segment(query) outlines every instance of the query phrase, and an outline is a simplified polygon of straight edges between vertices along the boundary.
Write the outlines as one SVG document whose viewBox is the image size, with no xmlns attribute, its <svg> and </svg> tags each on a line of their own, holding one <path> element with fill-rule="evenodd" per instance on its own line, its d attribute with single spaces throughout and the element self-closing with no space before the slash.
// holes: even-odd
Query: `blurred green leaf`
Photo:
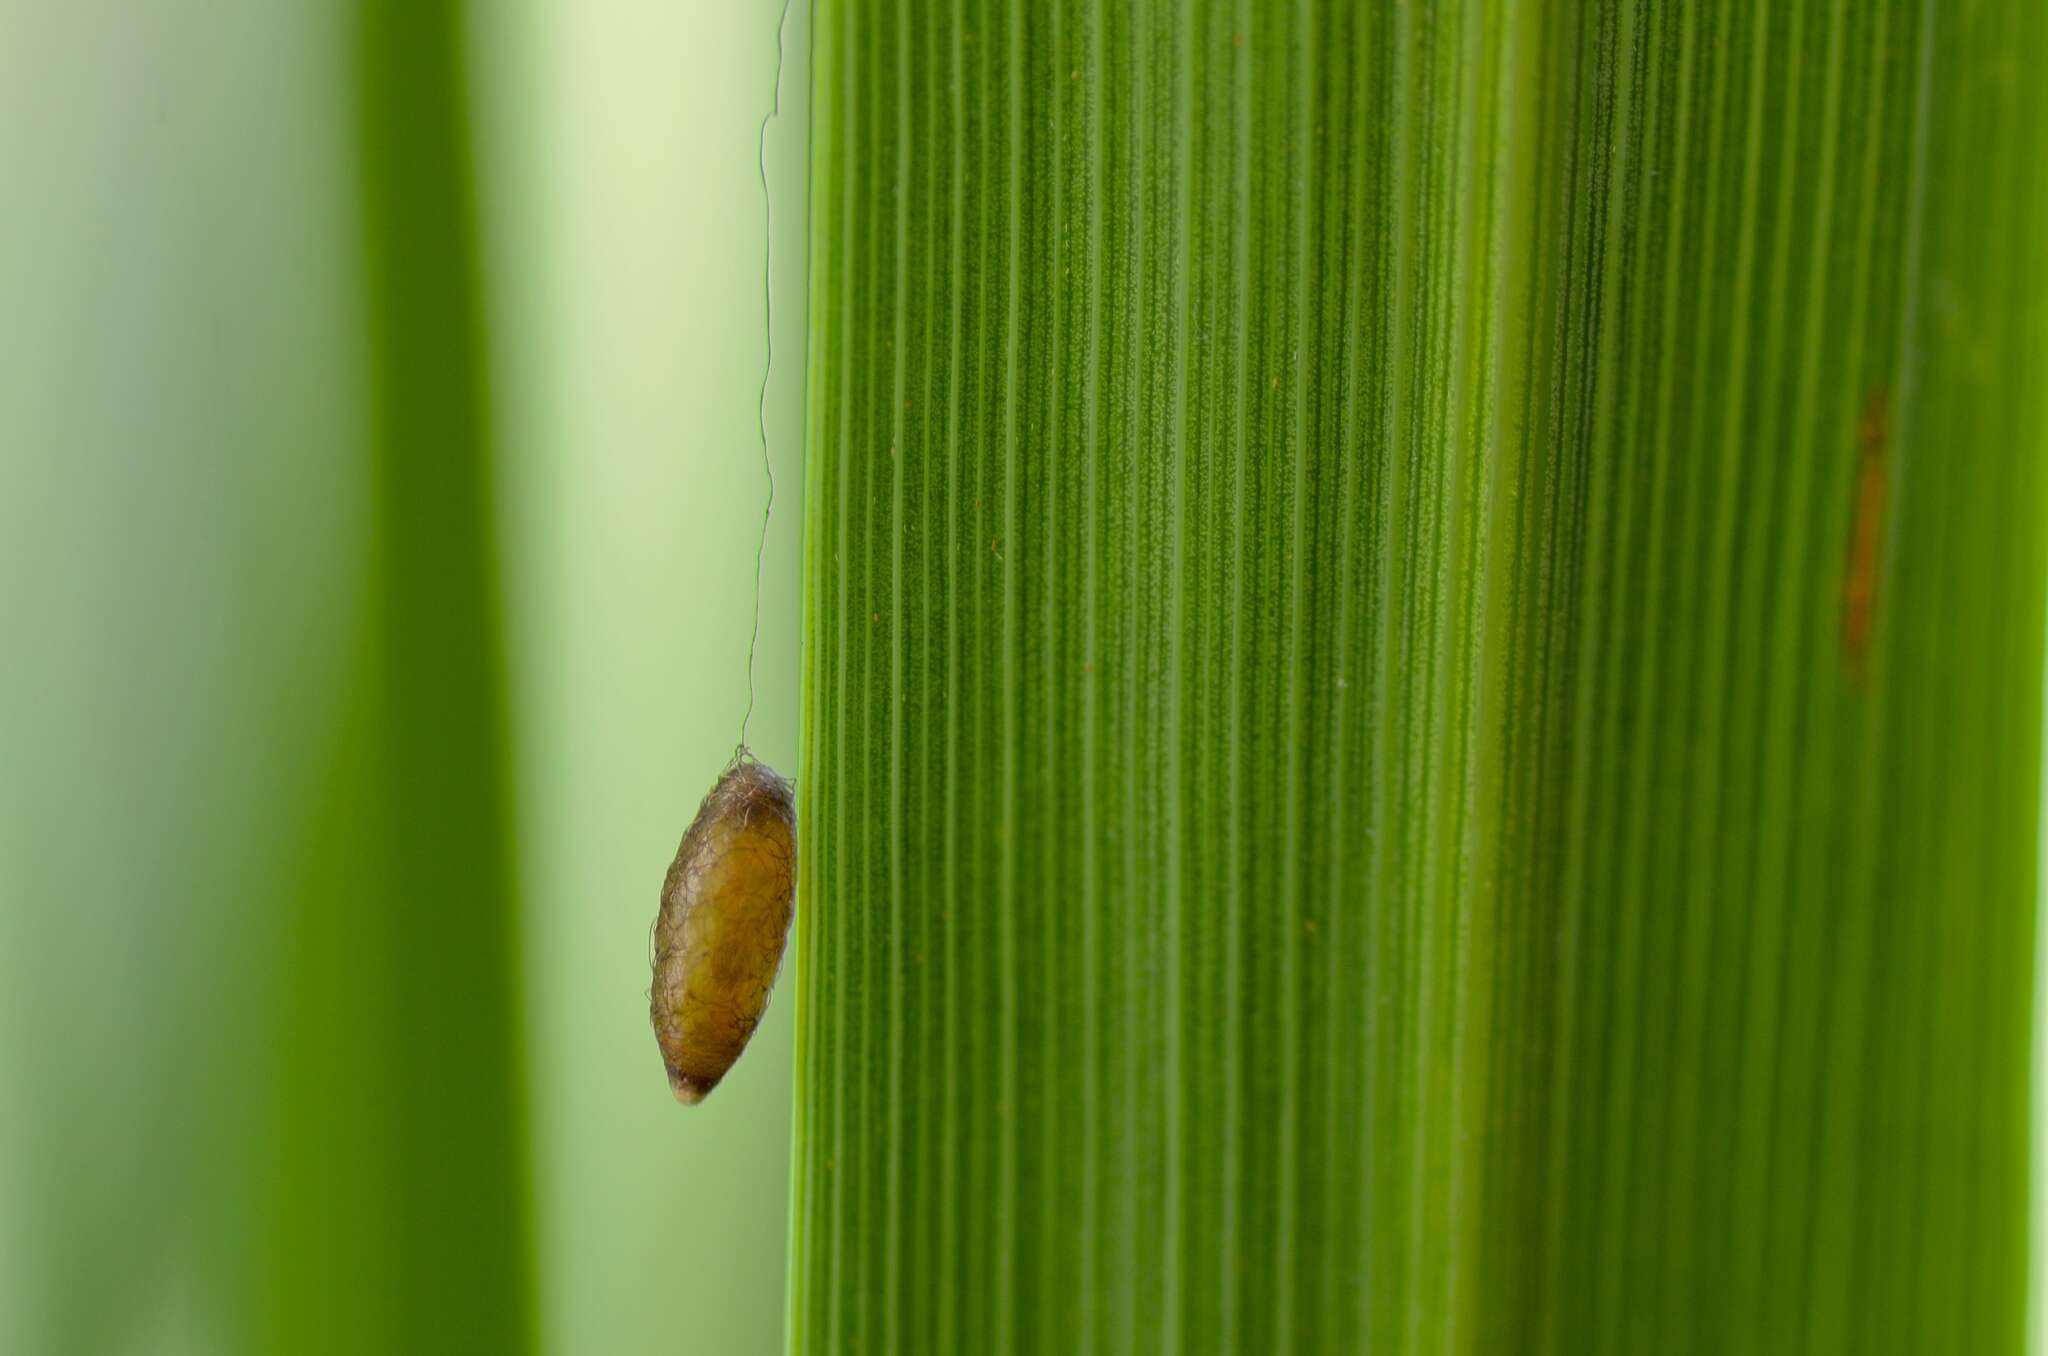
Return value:
<svg viewBox="0 0 2048 1356">
<path fill-rule="evenodd" d="M 2044 19 L 2031 5 L 1218 4 L 907 6 L 844 0 L 817 7 L 793 1346 L 837 1350 L 2013 1350 L 2022 1335 L 2044 562 L 2040 304 Z"/>
<path fill-rule="evenodd" d="M 455 4 L 365 0 L 357 40 L 361 199 L 366 250 L 370 488 L 368 613 L 357 686 L 335 747 L 327 800 L 310 833 L 285 971 L 286 1034 L 277 1137 L 284 1154 L 266 1193 L 269 1232 L 260 1345 L 304 1349 L 520 1350 L 530 1341 L 527 1145 L 512 943 L 517 916 L 508 852 L 502 655 L 467 101 Z M 309 1153 L 319 1171 L 302 1170 L 296 1153 Z"/>
<path fill-rule="evenodd" d="M 517 913 L 503 829 L 506 768 L 464 106 L 450 5 L 170 5 L 28 7 L 1 22 L 0 384 L 9 490 L 0 500 L 9 662 L 0 669 L 0 836 L 12 878 L 0 919 L 0 1344 L 9 1351 L 519 1349 L 529 1341 L 525 1121 L 509 941 Z"/>
</svg>

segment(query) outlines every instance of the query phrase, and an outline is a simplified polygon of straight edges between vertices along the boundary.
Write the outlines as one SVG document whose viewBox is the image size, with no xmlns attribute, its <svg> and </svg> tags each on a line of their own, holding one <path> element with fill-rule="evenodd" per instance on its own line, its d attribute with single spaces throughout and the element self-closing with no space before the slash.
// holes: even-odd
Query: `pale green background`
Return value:
<svg viewBox="0 0 2048 1356">
<path fill-rule="evenodd" d="M 0 1351 L 209 1352 L 232 1346 L 253 1301 L 246 1244 L 265 1155 L 284 894 L 292 878 L 365 605 L 365 334 L 350 5 L 259 0 L 0 0 Z M 722 0 L 517 0 L 473 9 L 472 53 L 505 572 L 524 1011 L 510 1015 L 529 1058 L 537 1329 L 542 1350 L 765 1352 L 779 1347 L 784 1297 L 791 1017 L 785 988 L 746 1059 L 706 1106 L 687 1112 L 669 1098 L 646 1019 L 647 931 L 666 858 L 738 735 L 765 478 L 754 423 L 763 352 L 763 211 L 755 142 L 775 71 L 775 6 Z M 754 746 L 795 773 L 804 65 L 798 13 L 782 121 L 771 134 L 781 359 L 770 401 L 782 483 L 766 563 Z"/>
<path fill-rule="evenodd" d="M 486 219 L 503 359 L 515 716 L 523 738 L 520 822 L 528 906 L 542 1335 L 555 1351 L 768 1351 L 780 1342 L 786 1229 L 793 985 L 781 987 L 746 1057 L 707 1102 L 687 1112 L 670 1101 L 645 1019 L 646 941 L 659 875 L 712 776 L 731 753 L 746 702 L 745 660 L 765 483 L 755 419 L 762 370 L 763 210 L 755 140 L 775 71 L 773 4 L 523 0 L 479 39 Z M 804 135 L 807 105 L 802 13 L 793 13 L 781 122 L 770 126 L 779 349 L 770 397 L 778 492 L 767 561 L 751 743 L 761 758 L 795 775 Z"/>
</svg>

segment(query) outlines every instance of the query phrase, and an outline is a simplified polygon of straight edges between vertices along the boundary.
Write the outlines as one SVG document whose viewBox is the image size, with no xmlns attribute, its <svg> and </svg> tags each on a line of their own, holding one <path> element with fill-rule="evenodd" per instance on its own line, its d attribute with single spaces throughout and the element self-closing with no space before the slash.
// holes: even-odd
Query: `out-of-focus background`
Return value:
<svg viewBox="0 0 2048 1356">
<path fill-rule="evenodd" d="M 764 354 L 764 210 L 756 141 L 775 86 L 778 6 L 770 0 L 512 0 L 462 17 L 451 49 L 472 150 L 474 231 L 448 230 L 475 270 L 483 559 L 471 590 L 486 628 L 474 731 L 498 756 L 443 768 L 442 730 L 377 679 L 408 590 L 465 575 L 460 552 L 437 558 L 431 498 L 411 556 L 385 548 L 393 472 L 378 456 L 437 457 L 433 441 L 380 440 L 373 389 L 408 306 L 429 306 L 371 258 L 364 100 L 389 98 L 401 143 L 417 107 L 364 72 L 364 6 L 339 0 L 0 2 L 0 937 L 0 1350 L 126 1352 L 347 1348 L 369 1335 L 433 1350 L 524 1332 L 544 1351 L 772 1351 L 782 1334 L 792 1029 L 787 989 L 718 1095 L 686 1112 L 669 1097 L 646 1019 L 647 933 L 666 859 L 739 734 L 766 481 L 755 426 Z M 795 774 L 807 6 L 793 6 L 779 120 L 768 128 L 777 356 L 767 404 L 779 491 L 764 559 L 754 750 Z M 386 781 L 412 769 L 476 813 L 451 815 L 447 860 L 502 864 L 436 893 L 419 870 L 365 867 L 398 840 L 437 845 L 439 801 L 408 802 L 395 829 Z M 440 208 L 387 193 L 385 227 Z M 431 1333 L 438 1287 L 460 1321 Z"/>
</svg>

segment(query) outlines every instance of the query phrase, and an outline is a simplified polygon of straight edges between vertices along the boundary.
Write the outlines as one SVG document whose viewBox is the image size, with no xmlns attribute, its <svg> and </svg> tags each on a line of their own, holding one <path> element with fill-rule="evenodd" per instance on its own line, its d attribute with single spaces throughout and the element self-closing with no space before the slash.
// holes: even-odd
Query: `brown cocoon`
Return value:
<svg viewBox="0 0 2048 1356">
<path fill-rule="evenodd" d="M 685 1105 L 701 1102 L 741 1054 L 764 1012 L 781 959 L 792 914 L 795 855 L 793 794 L 787 780 L 742 751 L 709 793 L 685 835 L 665 878 L 656 925 L 651 1017 L 675 1097 Z"/>
</svg>

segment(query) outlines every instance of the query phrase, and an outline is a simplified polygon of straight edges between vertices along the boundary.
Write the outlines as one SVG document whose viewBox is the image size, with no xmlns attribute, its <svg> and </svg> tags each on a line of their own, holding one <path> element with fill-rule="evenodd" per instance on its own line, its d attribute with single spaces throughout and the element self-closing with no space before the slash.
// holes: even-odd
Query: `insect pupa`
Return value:
<svg viewBox="0 0 2048 1356">
<path fill-rule="evenodd" d="M 685 1105 L 697 1104 L 716 1086 L 742 1052 L 763 1014 L 781 960 L 791 918 L 795 869 L 794 805 L 790 783 L 742 749 L 716 782 L 684 836 L 664 881 L 655 928 L 650 1015 L 674 1096 Z"/>
</svg>

